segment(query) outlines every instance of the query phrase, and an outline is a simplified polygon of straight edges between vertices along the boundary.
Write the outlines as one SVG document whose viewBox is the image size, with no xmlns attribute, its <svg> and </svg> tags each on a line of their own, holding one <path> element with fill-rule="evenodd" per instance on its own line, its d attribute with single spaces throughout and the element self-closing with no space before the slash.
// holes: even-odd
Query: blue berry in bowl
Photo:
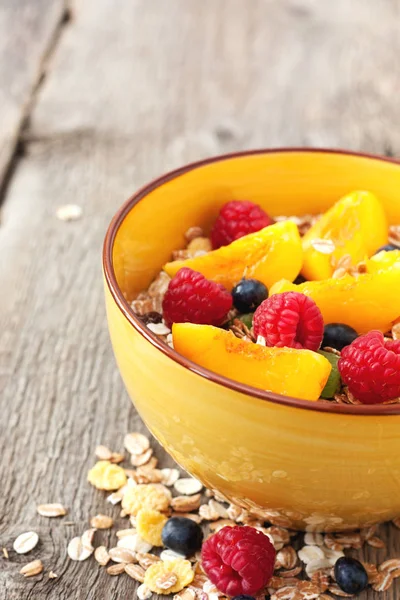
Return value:
<svg viewBox="0 0 400 600">
<path fill-rule="evenodd" d="M 201 549 L 203 538 L 203 533 L 201 527 L 191 519 L 183 517 L 172 517 L 165 524 L 162 531 L 162 543 L 168 548 L 187 557 L 191 556 Z"/>
<path fill-rule="evenodd" d="M 386 251 L 387 252 L 391 251 L 400 250 L 400 247 L 390 243 L 379 248 L 375 253 L 376 254 L 377 254 L 382 251 Z"/>
<path fill-rule="evenodd" d="M 340 323 L 333 323 L 325 325 L 324 329 L 324 333 L 323 340 L 321 346 L 322 348 L 326 347 L 330 347 L 340 351 L 346 346 L 350 345 L 358 336 L 357 332 L 351 327 L 347 325 Z"/>
<path fill-rule="evenodd" d="M 268 289 L 263 283 L 255 279 L 242 279 L 232 290 L 233 305 L 242 313 L 246 313 L 253 312 L 268 296 Z"/>
<path fill-rule="evenodd" d="M 363 564 L 354 558 L 344 557 L 340 557 L 335 564 L 334 571 L 336 582 L 341 589 L 348 594 L 358 594 L 366 588 L 368 583 L 368 576 Z"/>
</svg>

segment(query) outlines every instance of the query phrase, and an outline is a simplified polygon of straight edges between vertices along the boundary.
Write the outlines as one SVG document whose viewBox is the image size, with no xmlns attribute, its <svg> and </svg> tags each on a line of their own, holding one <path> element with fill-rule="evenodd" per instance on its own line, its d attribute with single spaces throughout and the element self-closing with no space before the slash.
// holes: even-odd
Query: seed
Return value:
<svg viewBox="0 0 400 600">
<path fill-rule="evenodd" d="M 132 578 L 141 583 L 143 583 L 144 582 L 145 572 L 143 568 L 139 565 L 135 564 L 127 564 L 124 569 L 127 574 Z"/>
<path fill-rule="evenodd" d="M 176 481 L 174 485 L 175 490 L 180 494 L 185 495 L 193 495 L 198 493 L 202 490 L 203 486 L 199 481 L 193 478 L 181 478 Z"/>
<path fill-rule="evenodd" d="M 30 577 L 39 574 L 43 571 L 43 565 L 41 560 L 35 560 L 25 565 L 21 568 L 19 572 L 26 577 Z"/>
<path fill-rule="evenodd" d="M 108 529 L 112 527 L 113 525 L 113 519 L 107 515 L 99 514 L 92 518 L 90 522 L 91 526 L 92 527 L 96 529 Z"/>
<path fill-rule="evenodd" d="M 122 574 L 125 570 L 125 566 L 127 566 L 123 563 L 120 563 L 112 565 L 111 566 L 107 568 L 107 573 L 112 576 L 116 576 Z"/>
<path fill-rule="evenodd" d="M 106 566 L 110 560 L 110 556 L 105 546 L 100 546 L 95 549 L 94 553 L 94 557 L 97 562 L 102 566 Z"/>
<path fill-rule="evenodd" d="M 3 547 L 2 549 L 3 555 L 5 559 L 9 559 L 9 554 L 7 548 Z"/>
<path fill-rule="evenodd" d="M 35 548 L 39 541 L 39 537 L 37 533 L 32 531 L 30 531 L 19 535 L 14 542 L 13 547 L 15 551 L 19 554 L 25 554 L 29 552 L 34 548 Z"/>
<path fill-rule="evenodd" d="M 124 441 L 124 445 L 127 451 L 131 454 L 136 455 L 142 455 L 145 451 L 149 449 L 150 445 L 149 439 L 141 433 L 130 433 L 125 436 Z"/>
<path fill-rule="evenodd" d="M 51 503 L 47 504 L 37 505 L 37 512 L 42 516 L 51 518 L 56 517 L 67 515 L 67 511 L 63 505 L 58 503 Z"/>
<path fill-rule="evenodd" d="M 137 562 L 136 556 L 135 552 L 126 548 L 118 547 L 109 549 L 109 556 L 113 562 L 122 563 L 132 563 Z"/>
</svg>

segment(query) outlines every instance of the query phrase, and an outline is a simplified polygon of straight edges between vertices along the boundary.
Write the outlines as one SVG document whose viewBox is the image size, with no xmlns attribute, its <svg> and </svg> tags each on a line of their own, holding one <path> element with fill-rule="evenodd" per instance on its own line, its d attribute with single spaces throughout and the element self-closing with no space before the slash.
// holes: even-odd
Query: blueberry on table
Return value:
<svg viewBox="0 0 400 600">
<path fill-rule="evenodd" d="M 189 518 L 181 517 L 172 517 L 165 524 L 162 531 L 162 543 L 168 548 L 187 557 L 191 556 L 201 548 L 203 539 L 203 533 L 201 527 Z"/>
<path fill-rule="evenodd" d="M 268 296 L 268 289 L 263 283 L 255 279 L 243 279 L 236 284 L 232 290 L 232 297 L 235 308 L 243 313 L 248 313 L 254 311 Z"/>
<path fill-rule="evenodd" d="M 391 251 L 400 250 L 400 247 L 389 243 L 379 248 L 375 253 L 376 254 L 377 254 L 382 251 L 390 252 Z"/>
<path fill-rule="evenodd" d="M 335 562 L 334 571 L 336 582 L 341 589 L 348 594 L 358 594 L 366 588 L 368 583 L 368 576 L 363 564 L 354 558 L 342 557 Z"/>
<path fill-rule="evenodd" d="M 357 332 L 351 327 L 347 325 L 340 323 L 333 323 L 325 325 L 324 329 L 324 333 L 323 340 L 321 346 L 322 348 L 326 347 L 330 347 L 340 351 L 346 346 L 350 345 L 358 336 Z"/>
</svg>

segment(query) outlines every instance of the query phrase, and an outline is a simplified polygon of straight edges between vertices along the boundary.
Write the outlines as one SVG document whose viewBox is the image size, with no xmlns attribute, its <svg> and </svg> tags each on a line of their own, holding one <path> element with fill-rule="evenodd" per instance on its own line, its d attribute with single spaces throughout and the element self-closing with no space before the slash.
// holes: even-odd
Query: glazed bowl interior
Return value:
<svg viewBox="0 0 400 600">
<path fill-rule="evenodd" d="M 374 192 L 382 200 L 390 223 L 400 223 L 400 166 L 391 160 L 332 151 L 287 150 L 283 151 L 260 151 L 213 159 L 183 168 L 159 179 L 140 190 L 117 213 L 106 236 L 104 251 L 105 288 L 109 329 L 118 365 L 128 391 L 148 427 L 175 459 L 190 472 L 234 502 L 277 524 L 300 529 L 339 530 L 363 526 L 399 515 L 400 444 L 397 432 L 400 422 L 397 405 L 373 407 L 331 406 L 278 396 L 226 380 L 191 364 L 162 343 L 134 316 L 129 304 L 136 294 L 147 287 L 174 250 L 184 247 L 184 233 L 190 226 L 199 225 L 208 232 L 222 204 L 231 199 L 247 199 L 257 203 L 273 216 L 315 214 L 322 212 L 343 195 L 357 188 Z"/>
</svg>

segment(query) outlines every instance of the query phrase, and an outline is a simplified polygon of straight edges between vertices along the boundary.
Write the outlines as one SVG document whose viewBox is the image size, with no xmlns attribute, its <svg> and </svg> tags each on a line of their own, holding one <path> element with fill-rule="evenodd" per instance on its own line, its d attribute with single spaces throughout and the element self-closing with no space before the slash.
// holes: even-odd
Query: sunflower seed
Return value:
<svg viewBox="0 0 400 600">
<path fill-rule="evenodd" d="M 19 535 L 14 542 L 13 547 L 15 551 L 19 554 L 25 554 L 29 552 L 34 548 L 35 548 L 39 541 L 39 537 L 37 533 L 32 531 L 30 531 Z"/>
</svg>

